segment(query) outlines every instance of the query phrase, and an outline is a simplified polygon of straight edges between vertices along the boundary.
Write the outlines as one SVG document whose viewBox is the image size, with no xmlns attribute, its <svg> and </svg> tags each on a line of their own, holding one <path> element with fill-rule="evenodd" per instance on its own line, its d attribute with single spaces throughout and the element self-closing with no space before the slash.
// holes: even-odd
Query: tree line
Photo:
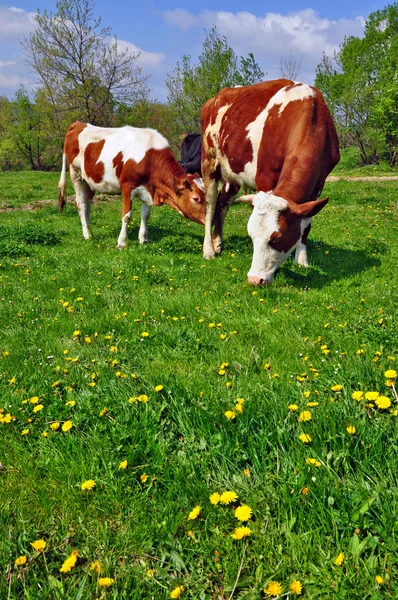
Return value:
<svg viewBox="0 0 398 600">
<path fill-rule="evenodd" d="M 95 15 L 95 0 L 57 0 L 55 13 L 44 11 L 37 14 L 35 31 L 22 42 L 26 61 L 38 84 L 31 94 L 22 86 L 11 100 L 0 96 L 0 170 L 28 169 L 51 170 L 59 168 L 65 132 L 72 121 L 79 120 L 101 126 L 129 125 L 156 129 L 166 136 L 173 149 L 177 152 L 182 135 L 199 130 L 200 108 L 222 88 L 238 85 L 249 85 L 264 80 L 265 76 L 251 52 L 245 57 L 237 55 L 227 41 L 214 27 L 207 32 L 200 55 L 196 61 L 184 54 L 166 78 L 167 99 L 164 103 L 150 98 L 150 79 L 144 75 L 139 64 L 139 54 L 121 46 L 108 28 L 102 27 L 100 18 Z M 366 22 L 363 38 L 348 37 L 333 56 L 324 55 L 316 70 L 315 85 L 322 90 L 336 122 L 343 145 L 358 145 L 363 163 L 375 162 L 386 156 L 392 165 L 398 162 L 398 3 L 371 14 Z M 279 70 L 282 77 L 296 79 L 301 69 L 301 59 L 290 52 L 288 56 L 282 56 Z"/>
</svg>

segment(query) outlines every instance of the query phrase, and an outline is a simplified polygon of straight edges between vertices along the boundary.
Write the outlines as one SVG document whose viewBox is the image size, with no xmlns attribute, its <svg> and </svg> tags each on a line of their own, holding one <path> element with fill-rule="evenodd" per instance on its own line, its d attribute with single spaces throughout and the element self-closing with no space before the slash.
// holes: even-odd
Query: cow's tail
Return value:
<svg viewBox="0 0 398 600">
<path fill-rule="evenodd" d="M 67 159 L 64 151 L 62 161 L 62 168 L 59 182 L 58 187 L 58 200 L 59 208 L 60 212 L 62 212 L 67 200 L 66 191 L 66 177 Z"/>
</svg>

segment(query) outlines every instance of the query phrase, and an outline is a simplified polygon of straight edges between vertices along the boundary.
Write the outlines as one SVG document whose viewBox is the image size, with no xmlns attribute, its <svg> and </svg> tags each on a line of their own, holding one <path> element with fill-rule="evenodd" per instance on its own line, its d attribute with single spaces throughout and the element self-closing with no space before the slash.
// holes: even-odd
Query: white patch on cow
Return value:
<svg viewBox="0 0 398 600">
<path fill-rule="evenodd" d="M 121 192 L 113 162 L 114 158 L 121 152 L 123 161 L 126 162 L 131 159 L 138 163 L 142 160 L 150 149 L 160 150 L 168 147 L 169 145 L 166 139 L 157 131 L 149 128 L 143 129 L 127 126 L 119 128 L 104 128 L 93 126 L 89 124 L 82 131 L 79 136 L 79 145 L 80 151 L 78 156 L 74 159 L 73 164 L 77 167 L 81 168 L 83 177 L 95 191 L 103 193 L 117 194 Z M 84 156 L 84 152 L 89 143 L 106 140 L 98 160 L 104 164 L 104 174 L 101 182 L 96 183 L 85 173 Z"/>
<path fill-rule="evenodd" d="M 266 282 L 272 282 L 276 270 L 286 259 L 293 249 L 286 253 L 279 252 L 269 245 L 272 232 L 279 231 L 279 224 L 278 222 L 280 214 L 287 209 L 288 205 L 286 200 L 275 195 L 271 192 L 259 192 L 254 196 L 253 205 L 253 210 L 247 226 L 248 232 L 253 242 L 253 255 L 252 264 L 247 277 L 259 278 Z"/>
<path fill-rule="evenodd" d="M 219 108 L 216 119 L 214 124 L 209 124 L 205 132 L 204 139 L 207 144 L 207 137 L 209 134 L 211 138 L 215 147 L 218 147 L 218 137 L 221 125 L 222 120 L 226 112 L 232 104 L 226 104 Z"/>
<path fill-rule="evenodd" d="M 299 265 L 307 267 L 309 266 L 307 252 L 307 248 L 306 244 L 302 244 L 301 237 L 296 247 L 295 258 L 295 262 Z M 310 224 L 312 219 L 308 218 L 309 219 L 302 219 L 300 224 L 301 230 L 301 236 L 306 228 Z"/>
<path fill-rule="evenodd" d="M 257 170 L 258 151 L 263 136 L 264 126 L 270 111 L 276 105 L 280 105 L 278 115 L 280 116 L 288 104 L 293 101 L 302 100 L 315 96 L 315 91 L 306 84 L 298 84 L 288 90 L 284 87 L 280 89 L 277 93 L 272 96 L 265 108 L 258 115 L 255 120 L 246 127 L 247 132 L 247 137 L 252 144 L 253 158 L 252 162 L 246 164 L 243 173 L 239 173 L 243 184 L 243 182 L 251 188 L 255 189 L 255 181 Z"/>
<path fill-rule="evenodd" d="M 143 186 L 138 187 L 132 191 L 131 197 L 132 199 L 136 196 L 142 203 L 149 207 L 153 206 L 153 200 L 151 195 L 147 189 Z"/>
</svg>

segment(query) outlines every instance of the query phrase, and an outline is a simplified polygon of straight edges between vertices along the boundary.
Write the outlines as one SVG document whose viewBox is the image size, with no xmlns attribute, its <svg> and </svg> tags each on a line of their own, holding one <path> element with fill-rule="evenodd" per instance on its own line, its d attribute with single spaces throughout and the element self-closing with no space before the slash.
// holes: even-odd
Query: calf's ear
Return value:
<svg viewBox="0 0 398 600">
<path fill-rule="evenodd" d="M 324 199 L 317 200 L 304 203 L 300 205 L 289 202 L 288 206 L 292 213 L 302 217 L 303 218 L 311 218 L 320 212 L 320 211 L 327 203 L 329 198 L 325 197 Z"/>
<path fill-rule="evenodd" d="M 255 195 L 256 194 L 247 194 L 249 195 L 244 195 L 235 199 L 235 203 L 251 203 L 253 207 L 253 203 Z"/>
</svg>

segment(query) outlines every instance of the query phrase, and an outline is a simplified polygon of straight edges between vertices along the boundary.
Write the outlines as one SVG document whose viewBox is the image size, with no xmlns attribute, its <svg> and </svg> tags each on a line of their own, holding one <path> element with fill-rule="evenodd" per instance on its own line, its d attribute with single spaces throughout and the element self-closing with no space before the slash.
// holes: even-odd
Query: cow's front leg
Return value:
<svg viewBox="0 0 398 600">
<path fill-rule="evenodd" d="M 223 236 L 223 228 L 226 215 L 235 197 L 239 191 L 239 185 L 226 183 L 223 187 L 220 192 L 217 199 L 216 208 L 214 218 L 213 246 L 215 254 L 220 254 L 222 250 Z"/>
<path fill-rule="evenodd" d="M 203 257 L 206 259 L 210 259 L 215 257 L 215 253 L 212 241 L 212 228 L 213 218 L 215 213 L 217 200 L 217 180 L 208 178 L 207 186 L 205 180 L 206 198 L 205 230 L 205 234 L 203 246 Z"/>
<path fill-rule="evenodd" d="M 90 217 L 90 212 L 91 200 L 94 195 L 86 182 L 82 179 L 81 172 L 72 165 L 70 167 L 70 175 L 76 194 L 76 206 L 81 220 L 83 239 L 90 239 L 91 236 L 89 231 Z"/>
<path fill-rule="evenodd" d="M 122 190 L 123 199 L 122 214 L 122 225 L 118 240 L 118 244 L 117 246 L 120 250 L 126 246 L 128 225 L 131 219 L 132 211 L 132 201 L 131 194 L 132 190 L 131 187 L 124 187 Z"/>
<path fill-rule="evenodd" d="M 148 231 L 147 224 L 151 209 L 151 207 L 146 204 L 142 203 L 141 208 L 141 220 L 139 232 L 138 237 L 140 244 L 144 244 L 144 243 L 148 242 Z"/>
<path fill-rule="evenodd" d="M 301 225 L 302 234 L 300 239 L 297 245 L 295 253 L 295 261 L 298 265 L 307 267 L 309 266 L 307 252 L 307 240 L 311 227 L 311 219 L 303 219 Z"/>
</svg>

